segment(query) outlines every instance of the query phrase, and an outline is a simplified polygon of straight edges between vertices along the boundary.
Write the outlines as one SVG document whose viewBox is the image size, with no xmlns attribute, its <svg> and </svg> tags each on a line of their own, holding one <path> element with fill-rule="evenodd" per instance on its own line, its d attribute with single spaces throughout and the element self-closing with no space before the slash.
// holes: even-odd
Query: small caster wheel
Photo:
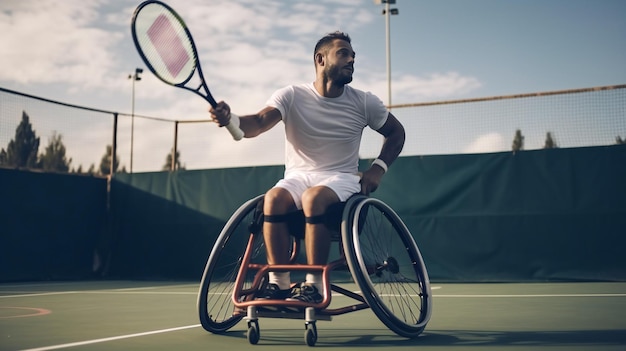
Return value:
<svg viewBox="0 0 626 351">
<path fill-rule="evenodd" d="M 309 346 L 315 346 L 317 339 L 317 333 L 316 324 L 314 323 L 309 323 L 305 325 L 306 328 L 304 337 L 305 339 L 305 343 Z"/>
<path fill-rule="evenodd" d="M 248 322 L 247 338 L 250 344 L 255 345 L 257 344 L 260 338 L 260 333 L 259 326 L 257 321 L 253 321 L 255 322 Z"/>
</svg>

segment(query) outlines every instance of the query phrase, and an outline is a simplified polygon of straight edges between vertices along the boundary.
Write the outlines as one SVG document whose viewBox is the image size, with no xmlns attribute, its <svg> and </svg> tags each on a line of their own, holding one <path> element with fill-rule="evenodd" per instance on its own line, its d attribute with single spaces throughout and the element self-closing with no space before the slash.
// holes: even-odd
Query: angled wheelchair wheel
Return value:
<svg viewBox="0 0 626 351">
<path fill-rule="evenodd" d="M 344 211 L 342 223 L 342 240 L 347 262 L 353 277 L 370 307 L 380 320 L 392 331 L 401 336 L 410 338 L 417 337 L 424 329 L 430 318 L 432 307 L 432 296 L 427 271 L 419 250 L 408 229 L 396 213 L 386 204 L 378 199 L 362 196 L 356 196 L 349 200 Z"/>
<path fill-rule="evenodd" d="M 206 265 L 201 281 L 197 304 L 201 324 L 205 330 L 214 333 L 222 333 L 233 327 L 244 317 L 245 313 L 236 313 L 232 298 L 235 282 L 246 250 L 247 244 L 251 237 L 251 231 L 250 224 L 254 222 L 255 209 L 264 196 L 261 195 L 246 202 L 235 211 L 223 229 L 214 245 Z M 254 236 L 254 240 L 252 256 L 252 262 L 265 260 L 265 250 L 262 235 L 260 233 Z M 248 275 L 243 286 L 250 284 L 254 276 Z"/>
</svg>

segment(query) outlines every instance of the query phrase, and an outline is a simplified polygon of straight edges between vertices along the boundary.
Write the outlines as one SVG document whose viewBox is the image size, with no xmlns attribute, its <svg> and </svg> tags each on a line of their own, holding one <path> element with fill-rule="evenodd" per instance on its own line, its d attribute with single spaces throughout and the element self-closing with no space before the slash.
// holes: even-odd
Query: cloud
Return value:
<svg viewBox="0 0 626 351">
<path fill-rule="evenodd" d="M 378 18 L 358 0 L 346 1 L 329 0 L 318 2 L 255 1 L 251 0 L 228 1 L 172 0 L 170 4 L 183 16 L 195 38 L 203 68 L 210 87 L 219 96 L 242 105 L 247 110 L 262 104 L 273 91 L 284 85 L 312 81 L 314 76 L 311 54 L 313 44 L 320 34 L 334 30 L 356 31 L 372 24 Z M 112 97 L 122 91 L 130 91 L 127 75 L 136 66 L 143 66 L 130 40 L 129 24 L 134 6 L 121 6 L 102 0 L 86 1 L 78 0 L 18 1 L 0 2 L 0 32 L 10 34 L 0 36 L 0 46 L 4 48 L 0 60 L 0 80 L 26 85 L 47 84 L 68 84 L 67 91 L 77 94 L 85 90 Z M 477 79 L 454 72 L 436 73 L 423 77 L 407 74 L 393 76 L 394 103 L 462 94 L 482 86 Z M 174 94 L 146 71 L 136 97 L 150 100 L 154 103 L 172 103 Z M 357 68 L 358 75 L 365 88 L 381 96 L 386 96 L 386 77 L 375 70 Z"/>
<path fill-rule="evenodd" d="M 116 60 L 110 49 L 121 40 L 121 35 L 93 27 L 90 24 L 98 18 L 99 1 L 86 2 L 78 0 L 60 1 L 12 1 L 0 4 L 0 32 L 4 33 L 0 38 L 0 47 L 4 48 L 0 59 L 0 80 L 13 81 L 24 84 L 51 83 L 67 83 L 77 86 L 95 86 L 106 80 L 106 71 L 116 64 Z"/>
<path fill-rule="evenodd" d="M 464 76 L 457 72 L 448 72 L 444 73 L 432 73 L 424 77 L 419 77 L 411 75 L 402 75 L 394 79 L 393 83 L 394 91 L 398 91 L 398 102 L 403 101 L 415 102 L 415 100 L 429 100 L 446 97 L 457 96 L 461 96 L 481 87 L 482 85 L 477 78 L 469 76 Z"/>
<path fill-rule="evenodd" d="M 479 136 L 466 147 L 463 149 L 463 153 L 477 153 L 498 152 L 506 150 L 506 146 L 504 137 L 501 134 L 493 132 Z"/>
<path fill-rule="evenodd" d="M 419 76 L 411 74 L 394 74 L 392 82 L 392 104 L 413 103 L 423 101 L 432 101 L 436 99 L 459 97 L 469 93 L 481 87 L 482 83 L 477 78 L 469 76 L 464 76 L 457 72 L 448 72 L 444 73 L 432 73 L 425 76 Z M 363 71 L 373 71 L 367 67 L 363 68 L 357 67 L 357 73 L 355 76 L 355 84 L 364 89 L 372 92 L 378 96 L 387 103 L 388 88 L 387 87 L 387 78 L 385 74 L 381 72 L 375 73 L 360 73 Z"/>
</svg>

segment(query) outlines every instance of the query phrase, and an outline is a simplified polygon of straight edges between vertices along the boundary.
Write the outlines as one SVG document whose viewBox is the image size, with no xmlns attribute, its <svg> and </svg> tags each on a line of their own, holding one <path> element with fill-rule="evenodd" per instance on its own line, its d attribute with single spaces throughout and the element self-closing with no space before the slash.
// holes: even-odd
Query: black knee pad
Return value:
<svg viewBox="0 0 626 351">
<path fill-rule="evenodd" d="M 265 222 L 276 223 L 281 223 L 288 222 L 289 218 L 290 218 L 290 214 L 282 214 L 278 215 L 264 215 L 264 220 Z"/>
<path fill-rule="evenodd" d="M 324 215 L 316 215 L 318 216 L 306 217 L 305 218 L 305 223 L 310 224 L 321 224 L 326 222 L 326 216 Z"/>
<path fill-rule="evenodd" d="M 289 234 L 297 238 L 303 238 L 304 234 L 304 228 L 305 220 L 304 216 L 303 211 L 299 210 L 300 211 L 294 211 L 286 214 L 272 215 L 264 215 L 264 221 L 270 223 L 286 223 L 288 228 Z"/>
</svg>

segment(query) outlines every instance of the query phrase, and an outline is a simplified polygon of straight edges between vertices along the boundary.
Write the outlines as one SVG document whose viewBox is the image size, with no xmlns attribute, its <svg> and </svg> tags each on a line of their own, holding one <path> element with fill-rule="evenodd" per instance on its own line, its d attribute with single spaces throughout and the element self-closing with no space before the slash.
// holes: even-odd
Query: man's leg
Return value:
<svg viewBox="0 0 626 351">
<path fill-rule="evenodd" d="M 326 186 L 318 186 L 307 189 L 302 196 L 302 205 L 306 223 L 305 232 L 305 241 L 307 261 L 308 265 L 323 265 L 327 263 L 331 244 L 331 233 L 324 222 L 324 216 L 328 206 L 339 201 L 339 199 L 335 192 Z M 323 287 L 323 276 L 321 272 L 307 272 L 305 283 L 295 290 L 291 298 L 302 301 L 314 303 L 320 303 L 323 298 L 321 294 Z"/>
<path fill-rule="evenodd" d="M 285 222 L 284 215 L 296 210 L 296 206 L 289 192 L 283 188 L 272 188 L 266 194 L 264 200 L 264 214 L 265 220 L 263 224 L 263 232 L 266 248 L 267 260 L 268 264 L 288 264 L 290 257 L 290 249 L 291 243 L 286 220 Z M 289 272 L 269 272 L 269 283 L 276 285 L 278 289 L 286 291 L 282 293 L 279 292 L 277 298 L 283 298 L 287 297 L 287 292 L 291 284 Z"/>
<path fill-rule="evenodd" d="M 326 210 L 331 204 L 339 202 L 339 199 L 335 192 L 326 186 L 316 186 L 305 191 L 302 197 L 302 205 L 306 221 L 305 234 L 305 240 L 307 263 L 311 265 L 322 265 L 327 263 L 331 244 L 331 233 L 323 221 Z"/>
</svg>

